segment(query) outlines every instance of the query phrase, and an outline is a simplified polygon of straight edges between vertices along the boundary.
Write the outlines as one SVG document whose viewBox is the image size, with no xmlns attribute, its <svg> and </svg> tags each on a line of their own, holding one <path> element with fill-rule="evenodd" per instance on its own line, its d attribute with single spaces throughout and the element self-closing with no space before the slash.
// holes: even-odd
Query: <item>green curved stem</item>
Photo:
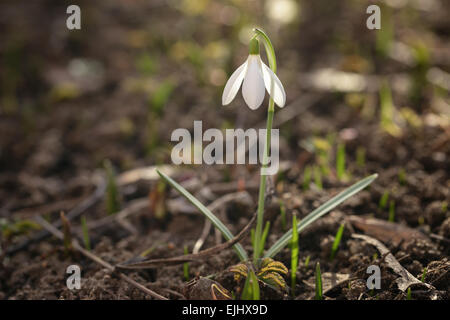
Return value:
<svg viewBox="0 0 450 320">
<path fill-rule="evenodd" d="M 260 184 L 258 200 L 257 223 L 255 235 L 253 259 L 254 264 L 258 266 L 259 257 L 263 250 L 262 245 L 262 233 L 264 221 L 265 189 L 266 191 L 266 175 L 261 174 L 260 179 Z M 263 168 L 267 167 L 268 163 L 268 155 L 270 151 L 271 134 L 274 112 L 274 101 L 272 96 L 269 101 L 266 130 L 266 142 L 264 148 L 262 167 Z M 269 38 L 264 31 L 254 27 L 253 31 L 257 37 L 261 39 L 264 45 L 271 70 L 276 74 L 276 58 L 273 46 Z M 271 92 L 273 92 L 273 82 Z"/>
</svg>

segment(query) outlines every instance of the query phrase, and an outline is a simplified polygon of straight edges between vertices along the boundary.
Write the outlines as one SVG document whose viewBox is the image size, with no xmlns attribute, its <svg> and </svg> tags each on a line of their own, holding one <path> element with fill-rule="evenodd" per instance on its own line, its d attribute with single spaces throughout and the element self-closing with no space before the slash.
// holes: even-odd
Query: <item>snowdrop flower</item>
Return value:
<svg viewBox="0 0 450 320">
<path fill-rule="evenodd" d="M 261 59 L 259 52 L 259 42 L 255 37 L 250 41 L 249 50 L 249 57 L 230 77 L 225 86 L 222 97 L 222 105 L 228 105 L 234 99 L 242 83 L 242 95 L 247 105 L 253 110 L 257 109 L 263 102 L 266 90 L 274 101 L 279 107 L 284 107 L 286 99 L 286 94 L 282 84 L 278 77 L 275 74 Z"/>
</svg>

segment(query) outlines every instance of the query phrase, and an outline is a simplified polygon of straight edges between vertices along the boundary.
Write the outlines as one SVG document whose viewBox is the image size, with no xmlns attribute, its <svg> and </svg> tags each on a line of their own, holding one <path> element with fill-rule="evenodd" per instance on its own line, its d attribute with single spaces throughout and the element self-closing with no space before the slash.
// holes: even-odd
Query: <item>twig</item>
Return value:
<svg viewBox="0 0 450 320">
<path fill-rule="evenodd" d="M 106 188 L 106 183 L 103 178 L 98 184 L 96 189 L 94 193 L 90 196 L 84 200 L 77 206 L 68 212 L 66 218 L 70 221 L 76 218 L 82 214 L 87 210 L 98 202 L 102 198 Z M 48 230 L 42 230 L 37 233 L 33 236 L 16 245 L 10 246 L 7 250 L 7 254 L 13 254 L 28 247 L 30 244 L 41 241 L 47 237 L 51 234 Z M 61 225 L 61 220 L 59 219 L 52 225 L 56 228 L 59 228 Z"/>
<path fill-rule="evenodd" d="M 159 266 L 175 265 L 206 258 L 211 255 L 216 254 L 232 246 L 242 239 L 249 231 L 256 219 L 256 212 L 252 218 L 247 225 L 243 228 L 241 232 L 233 238 L 228 241 L 224 243 L 204 250 L 196 254 L 181 255 L 176 257 L 168 258 L 154 259 L 137 262 L 133 262 L 126 264 L 120 264 L 116 265 L 117 268 L 126 269 L 144 269 L 153 268 Z"/>
<path fill-rule="evenodd" d="M 88 258 L 112 272 L 116 272 L 114 266 L 103 260 L 91 252 L 86 250 L 79 244 L 77 240 L 72 240 L 72 247 Z M 155 292 L 147 288 L 126 275 L 117 271 L 119 276 L 124 280 L 130 284 L 134 286 L 145 293 L 156 299 L 163 300 L 168 300 L 166 297 L 162 296 Z M 60 240 L 64 240 L 64 234 L 53 225 L 49 223 L 44 219 L 40 215 L 35 217 L 36 222 L 40 224 L 49 234 L 51 234 Z"/>
<path fill-rule="evenodd" d="M 432 286 L 422 282 L 415 277 L 401 265 L 398 261 L 389 250 L 386 246 L 385 246 L 379 241 L 371 237 L 363 235 L 357 234 L 353 234 L 352 237 L 358 239 L 362 240 L 373 246 L 375 246 L 382 255 L 386 255 L 385 261 L 392 270 L 400 276 L 396 281 L 399 289 L 404 292 L 412 285 L 420 285 L 424 286 L 433 291 L 437 290 Z"/>
<path fill-rule="evenodd" d="M 227 203 L 231 201 L 244 200 L 250 199 L 251 201 L 251 196 L 246 192 L 237 192 L 235 193 L 228 194 L 217 199 L 207 206 L 209 210 L 213 212 L 219 208 L 224 206 Z M 205 241 L 210 231 L 211 227 L 211 221 L 205 218 L 205 222 L 200 238 L 196 242 L 193 249 L 194 254 L 198 253 Z"/>
</svg>

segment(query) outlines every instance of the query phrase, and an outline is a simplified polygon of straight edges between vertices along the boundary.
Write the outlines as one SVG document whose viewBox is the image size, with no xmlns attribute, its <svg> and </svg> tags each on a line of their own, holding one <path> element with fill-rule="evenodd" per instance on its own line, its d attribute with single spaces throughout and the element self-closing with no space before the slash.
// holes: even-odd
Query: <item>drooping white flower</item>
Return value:
<svg viewBox="0 0 450 320">
<path fill-rule="evenodd" d="M 259 41 L 253 38 L 250 43 L 250 53 L 248 59 L 240 67 L 236 69 L 227 82 L 224 89 L 222 97 L 222 105 L 228 105 L 234 99 L 242 83 L 242 93 L 244 100 L 249 107 L 253 110 L 257 109 L 263 102 L 266 90 L 273 99 L 275 103 L 280 107 L 284 107 L 286 99 L 286 94 L 283 86 L 281 82 L 274 72 L 262 61 L 259 52 Z"/>
</svg>

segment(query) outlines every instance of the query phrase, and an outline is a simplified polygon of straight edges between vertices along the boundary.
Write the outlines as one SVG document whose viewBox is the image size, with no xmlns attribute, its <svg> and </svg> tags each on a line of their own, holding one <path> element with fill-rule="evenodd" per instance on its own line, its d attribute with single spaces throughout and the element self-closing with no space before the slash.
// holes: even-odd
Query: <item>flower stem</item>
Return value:
<svg viewBox="0 0 450 320">
<path fill-rule="evenodd" d="M 255 265 L 259 265 L 259 257 L 263 250 L 262 245 L 262 232 L 264 221 L 264 214 L 265 196 L 267 176 L 264 172 L 263 169 L 267 167 L 268 163 L 268 156 L 270 151 L 271 139 L 271 134 L 274 112 L 274 101 L 272 96 L 269 101 L 266 130 L 266 144 L 265 142 L 263 157 L 260 180 L 260 184 L 258 200 L 257 221 L 254 244 L 254 248 L 253 261 Z M 276 60 L 274 48 L 269 38 L 262 30 L 256 28 L 252 30 L 259 36 L 263 41 L 270 67 L 273 72 L 276 73 Z M 272 87 L 271 91 L 273 91 L 273 83 Z"/>
</svg>

